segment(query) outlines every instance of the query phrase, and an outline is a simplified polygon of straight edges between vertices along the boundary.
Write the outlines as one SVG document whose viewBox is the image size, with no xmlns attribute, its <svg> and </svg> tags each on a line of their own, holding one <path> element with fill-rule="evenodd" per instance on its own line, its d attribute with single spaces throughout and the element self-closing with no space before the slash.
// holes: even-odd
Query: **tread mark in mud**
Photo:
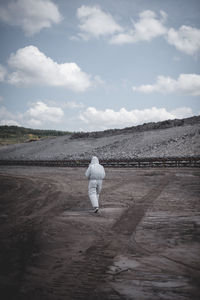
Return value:
<svg viewBox="0 0 200 300">
<path fill-rule="evenodd" d="M 171 175 L 163 179 L 163 181 L 159 184 L 160 185 L 155 187 L 141 199 L 139 204 L 134 204 L 124 211 L 124 212 L 113 226 L 112 228 L 117 234 L 117 232 L 122 234 L 123 233 L 130 235 L 131 235 L 136 228 L 138 224 L 144 216 L 147 210 L 154 201 L 161 193 L 163 190 L 168 184 L 169 180 L 171 177 Z"/>
<path fill-rule="evenodd" d="M 54 291 L 56 294 L 56 288 L 59 295 L 59 282 L 66 285 L 66 292 L 69 298 L 73 300 L 89 299 L 112 299 L 121 300 L 126 299 L 113 290 L 102 291 L 102 283 L 105 287 L 106 277 L 108 273 L 108 267 L 112 265 L 113 259 L 117 254 L 115 239 L 120 243 L 120 235 L 126 235 L 130 236 L 136 229 L 137 226 L 144 216 L 146 211 L 153 202 L 161 193 L 168 183 L 171 175 L 164 178 L 157 187 L 154 188 L 142 198 L 139 205 L 135 204 L 129 207 L 121 216 L 107 233 L 96 239 L 94 244 L 86 251 L 84 260 L 78 264 L 73 263 L 69 271 L 64 272 L 61 276 L 54 281 Z"/>
</svg>

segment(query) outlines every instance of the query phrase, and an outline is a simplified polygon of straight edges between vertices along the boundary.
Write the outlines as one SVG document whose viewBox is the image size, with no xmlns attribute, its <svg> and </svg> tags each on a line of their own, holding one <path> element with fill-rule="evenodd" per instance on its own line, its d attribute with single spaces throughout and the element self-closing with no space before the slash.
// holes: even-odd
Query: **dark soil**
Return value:
<svg viewBox="0 0 200 300">
<path fill-rule="evenodd" d="M 1 167 L 0 172 L 0 293 L 2 300 L 29 300 L 108 299 L 169 299 L 178 300 L 199 299 L 200 295 L 200 254 L 200 169 L 191 169 L 107 169 L 100 200 L 100 210 L 98 214 L 93 214 L 87 194 L 87 182 L 84 175 L 85 169 L 78 168 Z"/>
</svg>

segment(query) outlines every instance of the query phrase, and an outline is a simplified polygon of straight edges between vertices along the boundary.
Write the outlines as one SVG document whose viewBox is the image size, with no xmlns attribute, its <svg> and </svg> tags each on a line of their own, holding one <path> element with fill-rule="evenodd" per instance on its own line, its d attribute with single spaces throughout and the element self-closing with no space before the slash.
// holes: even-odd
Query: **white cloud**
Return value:
<svg viewBox="0 0 200 300">
<path fill-rule="evenodd" d="M 98 6 L 88 6 L 82 5 L 77 11 L 77 16 L 80 22 L 79 28 L 81 32 L 80 31 L 79 36 L 86 40 L 87 40 L 93 37 L 98 38 L 102 36 L 108 36 L 114 34 L 114 33 L 123 31 L 122 27 L 116 23 L 114 19 L 109 13 L 102 11 L 100 7 Z"/>
<path fill-rule="evenodd" d="M 29 127 L 36 127 L 41 128 L 45 127 L 52 128 L 52 126 L 61 124 L 64 120 L 64 113 L 61 107 L 49 105 L 41 101 L 37 101 L 37 102 L 30 104 L 32 106 L 23 113 L 12 113 L 9 111 L 3 106 L 0 107 L 0 124 L 3 125 L 15 125 Z"/>
<path fill-rule="evenodd" d="M 132 27 L 124 28 L 115 21 L 111 14 L 105 12 L 98 6 L 86 6 L 84 5 L 77 9 L 77 16 L 80 22 L 79 27 L 80 31 L 78 36 L 72 36 L 70 40 L 79 40 L 80 37 L 86 40 L 93 38 L 99 38 L 104 36 L 108 37 L 111 44 L 121 45 L 124 44 L 136 43 L 142 41 L 150 41 L 156 37 L 163 36 L 168 43 L 176 47 L 176 49 L 189 55 L 192 55 L 196 53 L 200 50 L 200 30 L 194 27 L 183 25 L 177 30 L 173 28 L 166 28 L 165 23 L 168 15 L 164 11 L 160 11 L 160 15 L 159 18 L 153 10 L 145 10 L 140 13 L 138 21 L 132 21 Z"/>
<path fill-rule="evenodd" d="M 68 101 L 63 103 L 60 105 L 64 108 L 73 109 L 80 109 L 84 107 L 83 103 L 78 103 L 74 101 Z"/>
<path fill-rule="evenodd" d="M 191 109 L 186 107 L 177 109 L 172 111 L 168 111 L 164 108 L 159 108 L 153 107 L 149 109 L 139 110 L 137 109 L 129 111 L 122 107 L 119 111 L 115 111 L 111 109 L 102 110 L 98 110 L 93 107 L 89 107 L 79 115 L 80 120 L 87 124 L 91 130 L 102 130 L 112 128 L 123 128 L 128 126 L 132 126 L 140 124 L 147 122 L 152 122 L 163 121 L 163 120 L 187 117 L 191 116 L 193 114 Z"/>
<path fill-rule="evenodd" d="M 30 36 L 38 32 L 44 28 L 48 28 L 52 26 L 53 23 L 57 24 L 63 19 L 58 9 L 57 5 L 52 2 L 54 1 L 48 0 L 18 0 L 16 1 L 10 0 L 4 5 L 0 5 L 0 20 L 10 25 L 14 26 L 18 26 L 22 28 L 26 35 Z"/>
<path fill-rule="evenodd" d="M 4 82 L 5 80 L 5 79 L 7 72 L 6 68 L 0 64 L 0 82 Z"/>
<path fill-rule="evenodd" d="M 10 112 L 3 106 L 1 106 L 0 109 L 0 125 L 13 125 L 20 126 L 19 120 L 21 119 L 21 115 L 19 114 L 14 114 Z"/>
<path fill-rule="evenodd" d="M 120 33 L 112 37 L 112 38 L 109 43 L 115 44 L 136 43 L 140 41 L 150 41 L 154 38 L 165 34 L 167 30 L 165 26 L 163 25 L 166 19 L 167 15 L 162 11 L 160 12 L 161 16 L 159 20 L 156 15 L 153 11 L 149 10 L 148 10 L 141 12 L 139 16 L 140 17 L 138 22 L 133 22 L 133 28 L 128 31 L 129 32 Z"/>
<path fill-rule="evenodd" d="M 160 76 L 158 76 L 156 83 L 152 85 L 149 84 L 136 87 L 134 86 L 132 87 L 133 91 L 136 91 L 144 93 L 160 92 L 161 93 L 172 93 L 176 92 L 187 95 L 195 96 L 199 96 L 200 94 L 200 75 L 196 74 L 180 74 L 177 80 L 174 79 L 170 77 Z"/>
<path fill-rule="evenodd" d="M 75 63 L 67 63 L 59 64 L 48 57 L 36 47 L 31 45 L 24 48 L 19 49 L 16 53 L 11 55 L 8 61 L 9 67 L 14 70 L 8 77 L 8 83 L 18 86 L 39 85 L 44 85 L 58 87 L 64 87 L 71 90 L 79 92 L 84 91 L 91 86 L 90 76 L 81 70 L 79 66 Z"/>
<path fill-rule="evenodd" d="M 30 109 L 25 113 L 25 117 L 29 119 L 29 120 L 26 122 L 32 126 L 38 126 L 49 122 L 53 123 L 57 123 L 61 122 L 63 115 L 64 117 L 64 113 L 63 111 L 60 107 L 50 106 L 41 101 L 37 101 L 39 102 L 34 103 Z"/>
<path fill-rule="evenodd" d="M 105 83 L 105 82 L 99 75 L 95 75 L 94 78 L 94 85 L 96 86 L 100 85 L 104 85 Z"/>
<path fill-rule="evenodd" d="M 26 123 L 27 126 L 33 128 L 40 128 L 41 127 L 43 123 L 42 120 L 37 120 L 39 119 L 30 118 L 32 119 L 29 119 Z"/>
<path fill-rule="evenodd" d="M 17 121 L 13 120 L 4 119 L 0 120 L 0 125 L 3 126 L 7 125 L 8 126 L 20 126 L 20 125 Z"/>
<path fill-rule="evenodd" d="M 185 53 L 189 55 L 193 55 L 194 54 L 200 50 L 200 31 L 199 29 L 188 26 L 182 25 L 177 32 L 174 28 L 170 28 L 168 31 L 166 38 L 169 44 L 173 45 L 180 51 Z"/>
<path fill-rule="evenodd" d="M 180 119 L 190 117 L 194 115 L 192 109 L 188 107 L 179 107 L 181 108 L 177 108 L 171 111 L 172 114 L 176 116 L 176 118 Z"/>
<path fill-rule="evenodd" d="M 133 22 L 133 28 L 123 32 L 113 35 L 110 41 L 111 44 L 116 44 L 120 45 L 121 44 L 136 43 L 140 41 L 150 41 L 156 37 L 161 36 L 165 37 L 166 41 L 171 45 L 175 46 L 177 50 L 189 55 L 193 55 L 199 51 L 200 51 L 200 30 L 194 27 L 182 25 L 177 31 L 173 28 L 167 28 L 164 24 L 166 20 L 167 16 L 165 12 L 162 11 L 160 12 L 161 16 L 159 20 L 155 13 L 150 10 L 146 10 L 139 14 L 140 18 L 138 22 Z"/>
</svg>

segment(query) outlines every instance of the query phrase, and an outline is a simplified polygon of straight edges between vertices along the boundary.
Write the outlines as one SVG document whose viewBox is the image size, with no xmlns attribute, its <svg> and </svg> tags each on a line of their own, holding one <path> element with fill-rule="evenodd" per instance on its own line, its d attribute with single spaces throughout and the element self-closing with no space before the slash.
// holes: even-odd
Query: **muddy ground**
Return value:
<svg viewBox="0 0 200 300">
<path fill-rule="evenodd" d="M 97 215 L 92 212 L 87 193 L 87 182 L 84 176 L 84 168 L 5 167 L 1 166 L 0 171 L 0 244 L 0 291 L 1 299 L 26 300 L 46 299 L 50 300 L 93 299 L 145 299 L 149 300 L 166 299 L 181 300 L 200 299 L 200 169 L 106 169 L 107 176 L 103 184 L 103 188 L 100 199 L 100 211 Z"/>
</svg>

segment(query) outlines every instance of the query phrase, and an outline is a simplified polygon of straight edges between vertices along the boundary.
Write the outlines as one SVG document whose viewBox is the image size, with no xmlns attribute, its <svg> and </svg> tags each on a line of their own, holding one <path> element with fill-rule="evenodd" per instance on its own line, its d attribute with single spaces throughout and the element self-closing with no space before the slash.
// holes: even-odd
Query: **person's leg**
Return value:
<svg viewBox="0 0 200 300">
<path fill-rule="evenodd" d="M 94 208 L 95 208 L 99 207 L 98 198 L 96 193 L 94 194 L 89 194 L 89 196 L 91 203 L 93 207 Z"/>
<path fill-rule="evenodd" d="M 99 207 L 97 192 L 97 181 L 95 180 L 90 180 L 89 185 L 89 197 L 92 205 L 95 210 L 94 212 L 97 212 Z"/>
<path fill-rule="evenodd" d="M 102 187 L 102 182 L 103 181 L 99 180 L 97 182 L 97 190 L 96 188 L 97 194 L 97 198 L 99 202 L 99 197 Z"/>
</svg>

